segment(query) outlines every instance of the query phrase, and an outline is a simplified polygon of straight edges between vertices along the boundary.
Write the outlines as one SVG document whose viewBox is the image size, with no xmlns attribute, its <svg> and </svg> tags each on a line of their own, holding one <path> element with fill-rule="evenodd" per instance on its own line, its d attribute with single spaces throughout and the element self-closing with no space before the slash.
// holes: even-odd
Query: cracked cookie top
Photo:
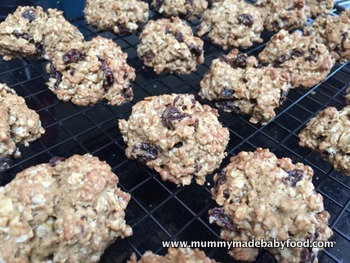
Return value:
<svg viewBox="0 0 350 263">
<path fill-rule="evenodd" d="M 67 159 L 56 157 L 50 160 L 50 163 L 33 166 L 17 174 L 14 180 L 5 186 L 0 188 L 0 242 L 3 249 L 0 250 L 0 258 L 6 262 L 98 262 L 105 248 L 118 237 L 126 237 L 132 235 L 132 228 L 125 223 L 125 211 L 131 196 L 117 187 L 118 177 L 112 173 L 109 164 L 88 154 L 82 156 L 75 155 Z"/>
<path fill-rule="evenodd" d="M 204 63 L 203 48 L 203 41 L 199 38 L 194 36 L 191 28 L 177 17 L 172 17 L 169 19 L 160 19 L 156 21 L 152 20 L 147 23 L 140 36 L 141 42 L 138 46 L 137 49 L 138 56 L 144 61 L 145 65 L 154 68 L 154 70 L 158 75 L 164 71 L 170 71 L 170 73 L 189 74 L 196 70 L 197 65 Z"/>
<path fill-rule="evenodd" d="M 0 56 L 1 54 L 6 61 L 14 58 L 32 56 L 43 57 L 47 59 L 52 59 L 56 51 L 63 51 L 67 49 L 72 42 L 81 42 L 84 40 L 83 36 L 75 26 L 66 21 L 62 14 L 64 12 L 53 9 L 49 9 L 45 13 L 41 7 L 19 6 L 15 12 L 7 17 L 5 21 L 0 24 Z"/>
<path fill-rule="evenodd" d="M 223 47 L 224 50 L 234 47 L 247 48 L 253 45 L 254 42 L 260 43 L 264 40 L 260 39 L 260 34 L 263 30 L 263 21 L 260 13 L 256 7 L 239 0 L 225 0 L 220 2 L 214 3 L 210 9 L 204 11 L 201 20 L 201 22 L 197 30 L 197 35 L 202 36 L 208 33 L 208 36 L 212 42 Z"/>
<path fill-rule="evenodd" d="M 131 116 L 128 121 L 124 120 L 119 120 L 119 127 L 127 146 L 125 152 L 128 158 L 135 159 L 151 168 L 155 169 L 160 174 L 162 179 L 166 181 L 170 181 L 176 184 L 189 185 L 193 177 L 199 185 L 203 185 L 205 181 L 205 177 L 220 165 L 221 161 L 226 155 L 225 151 L 229 138 L 229 132 L 227 128 L 224 128 L 218 120 L 218 111 L 206 105 L 202 105 L 194 99 L 194 95 L 184 94 L 171 94 L 158 96 L 148 97 L 134 105 Z"/>
<path fill-rule="evenodd" d="M 296 32 L 290 34 L 285 30 L 281 30 L 271 38 L 264 49 L 259 55 L 258 57 L 261 62 L 277 68 L 285 69 L 291 76 L 291 81 L 292 87 L 296 87 L 311 88 L 325 79 L 333 67 L 335 63 L 334 59 L 331 56 L 325 45 L 317 42 L 314 36 L 303 36 Z"/>
<path fill-rule="evenodd" d="M 341 62 L 346 62 L 350 60 L 350 10 L 345 11 L 341 12 L 339 16 L 320 16 L 316 18 L 312 24 L 304 28 L 304 34 L 309 36 L 314 36 L 318 42 L 323 44 L 331 51 L 332 57 Z"/>
<path fill-rule="evenodd" d="M 4 84 L 0 84 L 0 157 L 4 157 L 13 155 L 15 157 L 20 157 L 21 153 L 15 144 L 24 144 L 25 146 L 29 146 L 29 142 L 33 141 L 41 137 L 45 132 L 41 125 L 41 122 L 37 113 L 27 107 L 24 99 L 16 94 L 15 90 L 11 89 Z"/>
<path fill-rule="evenodd" d="M 277 32 L 282 29 L 291 31 L 292 30 L 300 28 L 306 25 L 308 17 L 310 17 L 310 7 L 306 5 L 305 0 L 286 0 L 282 1 L 278 0 L 259 0 L 256 2 L 256 6 L 261 13 L 263 17 L 264 24 L 264 28 L 269 31 L 273 31 Z"/>
<path fill-rule="evenodd" d="M 154 7 L 156 11 L 163 15 L 168 17 L 173 16 L 177 16 L 184 17 L 189 19 L 193 19 L 197 17 L 202 15 L 203 11 L 208 8 L 208 2 L 205 0 L 153 0 L 152 2 L 152 6 Z"/>
<path fill-rule="evenodd" d="M 240 113 L 251 115 L 250 122 L 265 124 L 272 119 L 275 115 L 274 109 L 281 105 L 286 98 L 290 87 L 289 80 L 289 74 L 282 69 L 270 67 L 258 67 L 258 63 L 255 57 L 240 53 L 237 49 L 233 49 L 229 54 L 220 56 L 220 58 L 213 60 L 210 70 L 205 75 L 200 84 L 201 88 L 199 94 L 203 98 L 216 101 L 216 105 L 224 110 L 229 112 Z"/>
<path fill-rule="evenodd" d="M 214 208 L 209 211 L 209 221 L 221 227 L 221 239 L 231 241 L 248 241 L 252 239 L 270 241 L 274 239 L 284 241 L 288 239 L 296 241 L 325 241 L 332 235 L 332 231 L 327 225 L 330 214 L 324 210 L 322 195 L 316 193 L 312 181 L 313 169 L 301 163 L 293 164 L 290 158 L 283 158 L 279 159 L 267 149 L 258 148 L 253 152 L 242 152 L 231 158 L 229 165 L 220 172 L 214 176 L 214 187 L 212 191 L 213 198 L 220 207 Z M 278 262 L 317 262 L 317 252 L 323 248 L 265 248 L 274 255 Z M 259 252 L 259 248 L 234 248 L 228 253 L 237 260 L 248 261 L 254 261 Z"/>
<path fill-rule="evenodd" d="M 111 40 L 97 36 L 90 41 L 82 44 L 72 45 L 67 52 L 57 52 L 52 62 L 47 65 L 47 72 L 51 74 L 47 85 L 57 96 L 60 99 L 64 101 L 70 101 L 75 104 L 82 106 L 95 104 L 104 99 L 111 105 L 120 105 L 133 99 L 133 93 L 131 81 L 135 79 L 135 74 L 134 69 L 127 64 L 127 54 L 123 52 L 120 47 Z"/>
<path fill-rule="evenodd" d="M 350 176 L 350 106 L 346 106 L 340 111 L 333 107 L 328 107 L 320 112 L 308 122 L 305 128 L 300 132 L 299 136 L 300 140 L 299 145 L 310 148 L 320 154 L 323 158 L 331 163 L 336 170 L 342 171 L 345 175 Z"/>
<path fill-rule="evenodd" d="M 102 30 L 113 30 L 117 34 L 127 33 L 128 34 L 134 33 L 138 29 L 141 24 L 147 22 L 149 14 L 149 8 L 148 4 L 142 1 L 134 0 L 87 0 L 86 3 L 85 10 L 84 8 L 85 17 L 88 23 Z"/>
</svg>

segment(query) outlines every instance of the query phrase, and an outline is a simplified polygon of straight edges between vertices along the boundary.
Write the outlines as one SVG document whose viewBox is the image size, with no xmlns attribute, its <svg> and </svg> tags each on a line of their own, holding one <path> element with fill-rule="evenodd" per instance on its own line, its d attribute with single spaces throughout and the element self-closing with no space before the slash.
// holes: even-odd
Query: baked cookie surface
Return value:
<svg viewBox="0 0 350 263">
<path fill-rule="evenodd" d="M 332 231 L 327 225 L 330 214 L 324 210 L 322 195 L 316 193 L 312 181 L 313 169 L 301 163 L 293 164 L 290 158 L 283 158 L 279 159 L 267 149 L 258 148 L 253 152 L 242 152 L 231 158 L 229 165 L 213 177 L 215 185 L 212 189 L 213 198 L 220 207 L 211 209 L 209 213 L 209 221 L 221 227 L 221 239 L 229 241 L 241 241 L 260 240 L 271 241 L 275 239 L 283 241 L 290 239 L 296 241 L 325 241 L 332 235 Z M 278 262 L 317 262 L 317 253 L 322 248 L 264 248 L 272 253 Z M 237 260 L 246 261 L 254 261 L 259 252 L 259 248 L 234 248 L 228 253 Z"/>
<path fill-rule="evenodd" d="M 331 56 L 325 45 L 317 42 L 314 36 L 301 36 L 297 31 L 291 34 L 285 30 L 281 30 L 271 38 L 264 49 L 259 55 L 258 57 L 261 62 L 272 66 L 286 70 L 291 76 L 291 81 L 292 87 L 296 87 L 311 88 L 326 78 L 335 64 L 335 60 Z"/>
<path fill-rule="evenodd" d="M 81 42 L 84 40 L 83 36 L 76 27 L 71 24 L 63 17 L 62 12 L 55 9 L 49 9 L 45 13 L 41 7 L 19 6 L 15 12 L 7 17 L 5 21 L 0 24 L 0 55 L 3 56 L 4 60 L 10 60 L 14 58 L 33 56 L 39 57 L 43 57 L 47 59 L 52 59 L 56 51 L 63 51 L 67 49 L 72 42 Z"/>
<path fill-rule="evenodd" d="M 306 25 L 308 17 L 310 17 L 310 8 L 306 5 L 305 0 L 286 0 L 282 1 L 276 0 L 258 0 L 256 3 L 257 8 L 261 13 L 263 18 L 264 24 L 264 28 L 271 31 L 277 32 L 282 29 L 288 30 L 292 30 L 300 28 Z"/>
<path fill-rule="evenodd" d="M 168 253 L 164 256 L 159 256 L 161 255 L 154 254 L 150 251 L 147 251 L 138 261 L 135 254 L 132 255 L 130 259 L 127 263 L 174 263 L 172 262 L 181 263 L 215 263 L 216 261 L 211 259 L 206 256 L 204 252 L 198 249 L 182 248 L 175 249 L 177 248 L 169 248 Z"/>
<path fill-rule="evenodd" d="M 141 43 L 138 45 L 137 50 L 138 56 L 143 60 L 145 65 L 153 68 L 158 75 L 164 71 L 170 71 L 170 73 L 189 74 L 196 70 L 197 65 L 204 63 L 203 46 L 203 41 L 199 38 L 194 36 L 191 28 L 177 17 L 173 17 L 169 19 L 150 20 L 146 25 L 140 36 Z"/>
<path fill-rule="evenodd" d="M 289 75 L 282 70 L 271 67 L 257 67 L 258 63 L 254 56 L 249 57 L 245 54 L 239 54 L 238 50 L 234 49 L 229 54 L 220 56 L 220 58 L 213 60 L 210 71 L 204 77 L 200 83 L 201 88 L 199 94 L 203 98 L 216 101 L 217 106 L 228 112 L 241 113 L 251 115 L 250 122 L 265 124 L 272 119 L 275 115 L 274 109 L 281 105 L 287 96 L 290 87 L 289 80 Z"/>
<path fill-rule="evenodd" d="M 223 47 L 224 50 L 234 47 L 247 48 L 253 45 L 255 42 L 260 43 L 264 40 L 260 39 L 260 34 L 263 30 L 263 21 L 260 13 L 257 8 L 252 5 L 248 4 L 243 1 L 235 0 L 225 0 L 220 2 L 214 3 L 210 9 L 204 11 L 201 20 L 201 22 L 197 30 L 197 35 L 202 36 L 208 33 L 208 36 L 212 42 Z"/>
<path fill-rule="evenodd" d="M 31 167 L 16 175 L 15 179 L 5 186 L 0 188 L 0 222 L 1 226 L 0 237 L 1 246 L 0 257 L 4 262 L 98 262 L 105 248 L 118 237 L 126 237 L 132 235 L 132 228 L 126 224 L 124 218 L 126 208 L 131 196 L 116 186 L 119 177 L 112 173 L 109 165 L 95 157 L 87 154 L 82 156 L 76 155 L 64 160 L 64 158 L 52 158 L 49 164 L 42 164 Z"/>
<path fill-rule="evenodd" d="M 86 3 L 85 10 L 84 8 L 85 17 L 88 23 L 102 30 L 113 30 L 117 34 L 126 33 L 130 34 L 135 32 L 141 24 L 146 22 L 148 20 L 149 12 L 149 8 L 148 4 L 142 1 L 134 0 L 87 0 Z"/>
<path fill-rule="evenodd" d="M 24 144 L 25 146 L 29 146 L 29 142 L 33 141 L 41 137 L 46 131 L 42 128 L 39 116 L 36 112 L 28 108 L 24 99 L 16 94 L 15 90 L 11 89 L 4 84 L 0 84 L 0 157 L 12 156 L 16 158 L 22 156 L 16 144 Z"/>
<path fill-rule="evenodd" d="M 90 41 L 82 44 L 72 45 L 67 52 L 57 52 L 52 62 L 47 65 L 47 72 L 51 75 L 47 84 L 49 89 L 55 93 L 60 100 L 69 101 L 80 106 L 93 105 L 104 99 L 108 100 L 108 104 L 115 105 L 120 105 L 133 99 L 133 93 L 131 81 L 135 79 L 135 74 L 134 69 L 127 64 L 127 54 L 123 52 L 120 47 L 111 40 L 97 36 Z"/>
<path fill-rule="evenodd" d="M 320 16 L 316 18 L 312 24 L 304 28 L 304 34 L 307 35 L 315 36 L 317 41 L 324 44 L 330 51 L 333 57 L 337 60 L 341 62 L 346 62 L 350 60 L 350 33 L 349 35 L 350 27 L 350 10 L 341 12 L 339 16 Z"/>
<path fill-rule="evenodd" d="M 328 15 L 331 11 L 333 8 L 334 4 L 334 0 L 305 0 L 306 5 L 310 7 L 311 16 L 313 17 L 317 17 L 321 15 Z"/>
<path fill-rule="evenodd" d="M 127 145 L 125 152 L 127 157 L 131 159 L 135 159 L 158 172 L 163 180 L 172 182 L 176 184 L 189 185 L 193 177 L 199 185 L 203 185 L 205 181 L 205 177 L 220 165 L 222 159 L 226 156 L 225 149 L 229 139 L 229 131 L 219 123 L 217 110 L 213 109 L 206 105 L 202 105 L 194 99 L 194 95 L 184 94 L 173 94 L 149 97 L 133 106 L 132 113 L 128 121 L 124 120 L 119 120 L 119 128 Z"/>
<path fill-rule="evenodd" d="M 300 140 L 299 144 L 302 146 L 307 147 L 320 154 L 323 158 L 331 163 L 335 169 L 344 173 L 345 175 L 350 176 L 350 118 L 349 120 L 350 112 L 350 106 L 346 106 L 340 111 L 333 107 L 326 108 L 320 112 L 308 122 L 305 128 L 300 132 L 299 136 Z"/>
<path fill-rule="evenodd" d="M 159 13 L 163 15 L 168 17 L 173 16 L 177 16 L 184 17 L 189 19 L 193 19 L 199 16 L 203 13 L 203 11 L 207 9 L 209 3 L 205 0 L 153 0 L 152 3 L 153 8 Z"/>
</svg>

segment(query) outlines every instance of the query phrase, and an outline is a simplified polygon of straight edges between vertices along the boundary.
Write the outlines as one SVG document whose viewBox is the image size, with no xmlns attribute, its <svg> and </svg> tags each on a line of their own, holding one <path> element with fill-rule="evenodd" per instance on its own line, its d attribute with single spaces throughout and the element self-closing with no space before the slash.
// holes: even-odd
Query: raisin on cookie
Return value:
<svg viewBox="0 0 350 263">
<path fill-rule="evenodd" d="M 317 41 L 323 44 L 328 48 L 332 55 L 335 59 L 341 62 L 346 62 L 350 60 L 350 9 L 345 11 L 341 12 L 339 16 L 321 16 L 317 17 L 313 23 L 307 27 L 304 28 L 304 34 L 310 36 L 315 36 Z"/>
<path fill-rule="evenodd" d="M 199 185 L 203 185 L 205 181 L 205 177 L 215 169 L 218 168 L 222 160 L 226 155 L 225 151 L 229 138 L 229 131 L 219 123 L 217 110 L 213 109 L 206 105 L 202 105 L 194 99 L 194 95 L 184 94 L 171 94 L 158 96 L 148 97 L 133 106 L 132 113 L 128 121 L 124 120 L 119 120 L 119 127 L 127 146 L 125 152 L 127 157 L 131 159 L 135 159 L 151 168 L 155 169 L 160 175 L 163 180 L 172 182 L 176 184 L 189 185 L 193 177 Z"/>
<path fill-rule="evenodd" d="M 202 15 L 203 11 L 207 9 L 209 3 L 205 0 L 153 0 L 152 5 L 157 12 L 167 17 L 176 16 L 184 17 L 190 19 L 194 19 L 199 16 Z"/>
<path fill-rule="evenodd" d="M 275 109 L 283 103 L 286 98 L 290 87 L 289 80 L 289 75 L 281 69 L 270 67 L 257 67 L 257 60 L 252 56 L 249 57 L 245 54 L 239 54 L 239 50 L 235 49 L 228 54 L 220 56 L 220 58 L 213 60 L 210 71 L 206 73 L 200 84 L 201 88 L 199 94 L 202 98 L 216 101 L 216 105 L 225 111 L 237 113 L 241 113 L 251 115 L 250 122 L 265 124 L 275 117 Z"/>
<path fill-rule="evenodd" d="M 70 44 L 73 42 L 81 42 L 84 40 L 83 36 L 76 27 L 71 24 L 63 17 L 62 12 L 55 9 L 49 9 L 45 13 L 41 7 L 19 6 L 13 14 L 9 15 L 4 22 L 0 23 L 0 55 L 3 56 L 4 60 L 10 60 L 14 58 L 26 57 L 30 56 L 43 57 L 47 59 L 52 59 L 56 51 L 63 51 L 69 48 Z"/>
<path fill-rule="evenodd" d="M 292 30 L 300 28 L 306 25 L 308 17 L 310 17 L 310 8 L 306 5 L 305 0 L 286 0 L 282 1 L 276 0 L 258 0 L 256 3 L 257 8 L 261 13 L 263 18 L 264 24 L 264 28 L 269 31 L 273 31 L 277 32 L 282 29 L 287 30 Z"/>
<path fill-rule="evenodd" d="M 165 256 L 161 256 L 156 254 L 154 254 L 150 251 L 145 252 L 143 256 L 138 260 L 134 252 L 130 259 L 127 263 L 175 263 L 173 262 L 180 263 L 215 263 L 216 261 L 211 259 L 206 256 L 204 252 L 196 248 L 195 249 L 185 248 L 168 248 L 168 252 Z"/>
<path fill-rule="evenodd" d="M 345 175 L 350 176 L 350 106 L 346 106 L 340 111 L 333 107 L 328 107 L 320 112 L 308 122 L 305 128 L 299 133 L 300 143 L 299 141 L 300 146 L 307 147 L 320 154 L 323 158 L 331 163 L 335 169 L 344 173 Z"/>
<path fill-rule="evenodd" d="M 260 53 L 258 57 L 261 62 L 268 65 L 286 70 L 291 76 L 291 85 L 295 88 L 297 87 L 310 88 L 324 80 L 330 72 L 336 62 L 331 56 L 325 45 L 317 42 L 314 36 L 302 36 L 297 32 L 289 34 L 287 30 L 282 30 L 274 35 L 267 44 L 263 51 Z"/>
<path fill-rule="evenodd" d="M 16 145 L 17 144 L 24 144 L 25 146 L 29 146 L 29 142 L 33 141 L 41 137 L 45 132 L 41 125 L 41 122 L 37 113 L 27 107 L 24 99 L 16 94 L 15 90 L 11 89 L 4 84 L 0 84 L 0 157 L 12 156 L 17 158 L 22 155 Z"/>
<path fill-rule="evenodd" d="M 203 41 L 197 37 L 194 36 L 191 28 L 177 17 L 172 17 L 169 19 L 160 19 L 156 21 L 152 20 L 147 23 L 140 36 L 141 42 L 138 46 L 137 49 L 138 56 L 143 60 L 145 65 L 153 68 L 158 75 L 164 71 L 170 71 L 170 73 L 189 74 L 196 70 L 197 65 L 204 63 L 203 48 Z"/>
<path fill-rule="evenodd" d="M 75 155 L 67 159 L 54 157 L 48 164 L 42 164 L 31 167 L 16 175 L 15 179 L 5 186 L 0 188 L 0 220 L 1 224 L 0 241 L 4 249 L 0 249 L 0 258 L 6 262 L 98 262 L 105 248 L 119 237 L 123 238 L 132 235 L 132 228 L 125 223 L 125 211 L 131 196 L 116 186 L 119 177 L 112 173 L 109 164 L 87 154 L 82 156 Z"/>
<path fill-rule="evenodd" d="M 242 152 L 231 158 L 229 165 L 213 177 L 215 185 L 212 189 L 212 195 L 219 207 L 214 208 L 209 211 L 209 221 L 221 227 L 221 239 L 228 241 L 242 241 L 259 240 L 272 241 L 276 239 L 280 241 L 285 241 L 289 239 L 295 241 L 325 241 L 332 235 L 332 231 L 327 225 L 330 215 L 324 209 L 322 196 L 316 192 L 312 180 L 313 171 L 311 167 L 300 163 L 293 164 L 290 158 L 283 158 L 279 159 L 267 149 L 258 148 L 253 152 Z M 278 262 L 317 262 L 317 252 L 323 248 L 318 247 L 290 248 L 270 248 L 265 249 L 272 253 Z M 246 261 L 254 261 L 259 253 L 259 248 L 234 248 L 228 253 L 237 260 Z"/>
<path fill-rule="evenodd" d="M 84 8 L 85 17 L 88 23 L 102 30 L 113 30 L 117 34 L 125 33 L 130 34 L 136 32 L 140 25 L 147 22 L 149 14 L 149 8 L 148 4 L 142 1 L 134 0 L 87 0 L 86 3 L 85 10 Z"/>
<path fill-rule="evenodd" d="M 80 106 L 93 105 L 104 99 L 108 100 L 108 104 L 115 105 L 120 105 L 133 99 L 132 81 L 135 79 L 135 74 L 134 69 L 127 64 L 127 54 L 123 52 L 120 47 L 111 40 L 98 36 L 87 42 L 80 44 L 70 46 L 71 49 L 65 52 L 57 52 L 52 62 L 47 65 L 47 72 L 51 75 L 47 84 L 49 89 L 55 93 L 60 100 L 69 101 Z"/>
<path fill-rule="evenodd" d="M 223 47 L 224 50 L 234 47 L 238 47 L 246 49 L 254 44 L 254 42 L 260 43 L 263 41 L 260 35 L 263 30 L 263 21 L 260 12 L 254 6 L 239 0 L 225 0 L 221 2 L 214 3 L 210 9 L 204 11 L 201 20 L 201 22 L 197 30 L 197 35 L 202 36 L 208 33 L 208 36 L 212 42 Z"/>
</svg>

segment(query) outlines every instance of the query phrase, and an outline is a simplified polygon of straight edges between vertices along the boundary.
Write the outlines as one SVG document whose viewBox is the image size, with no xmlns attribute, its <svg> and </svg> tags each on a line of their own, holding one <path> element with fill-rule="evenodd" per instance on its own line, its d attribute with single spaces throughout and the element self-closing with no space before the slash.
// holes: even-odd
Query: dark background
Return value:
<svg viewBox="0 0 350 263">
<path fill-rule="evenodd" d="M 47 132 L 42 138 L 30 144 L 29 148 L 21 147 L 22 158 L 10 161 L 11 168 L 0 173 L 0 184 L 4 185 L 14 178 L 15 174 L 33 165 L 49 161 L 52 156 L 68 157 L 74 154 L 90 153 L 107 162 L 120 179 L 120 187 L 132 195 L 126 214 L 127 223 L 133 227 L 134 235 L 123 240 L 119 239 L 106 250 L 100 262 L 125 262 L 134 251 L 139 256 L 147 250 L 162 254 L 166 252 L 162 247 L 162 240 L 219 240 L 219 228 L 208 223 L 207 211 L 216 205 L 211 198 L 212 175 L 208 176 L 208 183 L 204 187 L 193 183 L 189 186 L 179 187 L 161 180 L 157 173 L 134 161 L 126 158 L 124 153 L 125 145 L 118 129 L 118 118 L 128 118 L 133 105 L 147 96 L 169 93 L 194 93 L 200 102 L 211 104 L 198 98 L 199 82 L 208 70 L 212 60 L 224 53 L 220 47 L 212 44 L 205 37 L 205 62 L 191 75 L 154 74 L 152 69 L 145 68 L 137 56 L 136 47 L 139 42 L 138 35 L 118 36 L 111 32 L 102 32 L 88 25 L 83 16 L 84 0 L 70 1 L 32 1 L 45 8 L 52 7 L 64 10 L 66 18 L 79 28 L 87 40 L 99 35 L 112 39 L 128 54 L 128 63 L 136 69 L 137 76 L 134 86 L 134 101 L 118 107 L 110 106 L 103 102 L 94 106 L 80 107 L 59 101 L 53 93 L 47 89 L 45 83 L 48 77 L 44 69 L 47 61 L 30 59 L 14 60 L 7 62 L 0 59 L 0 82 L 5 83 L 16 90 L 18 94 L 24 97 L 29 107 L 37 111 Z M 332 72 L 324 82 L 309 90 L 295 89 L 290 92 L 285 103 L 278 109 L 276 118 L 266 126 L 254 125 L 248 122 L 249 117 L 220 112 L 220 120 L 230 131 L 230 141 L 227 149 L 228 157 L 222 162 L 221 169 L 227 165 L 230 157 L 243 150 L 253 150 L 258 147 L 268 148 L 279 157 L 289 157 L 295 162 L 302 162 L 311 166 L 315 172 L 313 183 L 324 198 L 325 208 L 332 214 L 329 224 L 335 233 L 331 239 L 336 242 L 336 246 L 319 254 L 319 262 L 350 262 L 350 178 L 334 171 L 331 165 L 309 150 L 298 146 L 298 133 L 317 112 L 328 106 L 333 106 L 340 109 L 346 105 L 344 96 L 345 90 L 350 82 L 350 65 L 337 63 Z M 4 19 L 9 12 L 13 12 L 17 5 L 28 5 L 31 1 L 18 1 L 0 0 L 0 19 Z M 201 248 L 211 257 L 220 262 L 236 262 L 227 253 L 227 249 Z M 273 258 L 267 253 L 263 251 L 256 262 L 274 262 Z M 260 44 L 245 51 L 251 55 L 257 55 L 266 44 Z M 271 35 L 264 32 L 265 43 Z M 199 21 L 195 21 L 190 24 L 194 29 Z M 339 13 L 339 8 L 333 12 Z"/>
</svg>

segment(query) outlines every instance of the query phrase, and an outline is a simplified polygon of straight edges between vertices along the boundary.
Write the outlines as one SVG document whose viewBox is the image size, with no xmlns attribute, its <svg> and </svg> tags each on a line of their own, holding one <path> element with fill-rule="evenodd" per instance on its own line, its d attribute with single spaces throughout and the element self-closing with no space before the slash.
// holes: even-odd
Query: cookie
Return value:
<svg viewBox="0 0 350 263">
<path fill-rule="evenodd" d="M 213 198 L 220 207 L 214 208 L 209 211 L 209 221 L 221 227 L 221 239 L 229 241 L 240 241 L 261 240 L 273 242 L 274 239 L 281 241 L 291 240 L 296 241 L 325 241 L 332 235 L 332 231 L 327 225 L 330 215 L 324 209 L 322 196 L 316 192 L 312 182 L 313 169 L 301 163 L 293 164 L 290 158 L 283 158 L 279 159 L 267 149 L 258 148 L 253 152 L 241 152 L 236 156 L 232 157 L 228 166 L 213 177 L 215 185 L 212 189 Z M 309 247 L 299 248 L 280 248 L 264 247 L 276 258 L 277 262 L 317 262 L 317 252 L 323 248 L 313 248 Z M 259 248 L 241 248 L 235 247 L 228 253 L 238 261 L 254 261 L 259 252 Z"/>
<path fill-rule="evenodd" d="M 177 17 L 173 17 L 169 19 L 160 19 L 156 21 L 152 20 L 148 22 L 140 35 L 141 42 L 137 48 L 138 57 L 143 60 L 145 65 L 153 68 L 158 75 L 164 71 L 170 71 L 170 73 L 189 74 L 196 70 L 197 65 L 204 63 L 203 48 L 203 41 L 200 39 L 194 36 L 191 28 Z"/>
<path fill-rule="evenodd" d="M 147 251 L 138 261 L 135 254 L 132 254 L 130 260 L 126 262 L 128 263 L 184 263 L 215 263 L 216 261 L 211 259 L 206 256 L 204 252 L 196 248 L 195 249 L 185 248 L 168 248 L 168 253 L 164 256 L 162 256 L 155 254 L 154 255 L 151 251 Z"/>
<path fill-rule="evenodd" d="M 350 60 L 350 10 L 341 12 L 339 16 L 321 16 L 317 17 L 313 23 L 307 27 L 304 28 L 304 35 L 311 36 L 315 36 L 317 41 L 325 45 L 330 51 L 333 57 L 337 60 L 341 62 L 346 62 Z"/>
<path fill-rule="evenodd" d="M 334 0 L 305 0 L 306 5 L 310 7 L 310 12 L 312 17 L 317 17 L 321 15 L 327 15 L 332 11 L 334 4 Z"/>
<path fill-rule="evenodd" d="M 136 32 L 139 26 L 144 23 L 148 20 L 148 15 L 149 9 L 148 4 L 142 1 L 134 0 L 87 0 L 86 3 L 85 10 L 84 8 L 85 17 L 88 23 L 102 30 L 113 30 L 116 34 L 120 34 L 125 33 L 130 34 Z"/>
<path fill-rule="evenodd" d="M 19 6 L 15 12 L 7 17 L 5 21 L 0 24 L 0 54 L 4 60 L 10 60 L 14 58 L 26 57 L 30 56 L 43 57 L 47 59 L 52 59 L 54 52 L 66 50 L 72 42 L 81 42 L 84 40 L 83 36 L 76 27 L 72 25 L 63 17 L 62 12 L 55 9 L 48 9 L 47 14 L 41 7 Z"/>
<path fill-rule="evenodd" d="M 228 112 L 241 113 L 251 115 L 250 122 L 265 124 L 276 116 L 274 110 L 284 102 L 288 93 L 290 87 L 288 74 L 282 70 L 271 67 L 257 67 L 257 60 L 252 56 L 249 57 L 245 54 L 239 54 L 238 50 L 234 49 L 227 55 L 222 55 L 220 58 L 213 60 L 210 71 L 206 73 L 200 84 L 201 88 L 199 94 L 202 98 L 216 101 L 217 106 Z"/>
<path fill-rule="evenodd" d="M 323 158 L 331 163 L 335 169 L 344 173 L 345 175 L 350 176 L 350 118 L 349 120 L 350 112 L 350 106 L 346 106 L 340 111 L 333 107 L 328 107 L 320 112 L 308 122 L 305 128 L 299 133 L 300 143 L 299 141 L 300 146 L 307 147 L 320 154 Z"/>
<path fill-rule="evenodd" d="M 287 30 L 292 30 L 300 28 L 306 25 L 308 17 L 310 17 L 310 7 L 306 5 L 305 0 L 287 0 L 283 1 L 275 0 L 257 0 L 256 5 L 263 17 L 264 24 L 264 28 L 269 31 L 277 32 L 282 29 Z"/>
<path fill-rule="evenodd" d="M 316 85 L 325 79 L 333 67 L 335 63 L 334 59 L 331 56 L 325 45 L 317 42 L 314 36 L 302 36 L 297 32 L 290 34 L 287 30 L 282 30 L 274 35 L 263 50 L 259 55 L 259 60 L 264 63 L 274 67 L 283 69 L 290 73 L 292 78 L 291 83 L 293 87 L 297 87 L 310 88 Z"/>
<path fill-rule="evenodd" d="M 127 157 L 131 159 L 135 159 L 151 168 L 155 169 L 160 175 L 163 180 L 172 182 L 176 184 L 189 185 L 193 177 L 199 185 L 203 185 L 205 181 L 205 177 L 215 169 L 218 168 L 222 160 L 226 155 L 225 151 L 229 138 L 229 131 L 220 124 L 217 111 L 206 105 L 202 105 L 194 99 L 194 95 L 184 94 L 171 94 L 158 96 L 148 97 L 133 106 L 132 113 L 128 121 L 124 120 L 119 120 L 119 128 L 127 145 L 125 152 Z"/>
<path fill-rule="evenodd" d="M 167 17 L 176 16 L 184 17 L 192 20 L 193 19 L 202 15 L 203 11 L 207 9 L 209 3 L 205 0 L 153 0 L 152 3 L 153 8 L 159 13 Z"/>
<path fill-rule="evenodd" d="M 260 43 L 263 41 L 260 35 L 263 30 L 263 21 L 260 12 L 254 6 L 238 0 L 226 0 L 214 3 L 210 9 L 204 11 L 201 20 L 201 22 L 197 30 L 197 35 L 202 36 L 208 33 L 208 36 L 212 42 L 223 47 L 224 50 L 234 47 L 246 49 L 254 44 L 254 42 Z"/>
<path fill-rule="evenodd" d="M 104 99 L 106 99 L 110 105 L 120 105 L 133 99 L 133 93 L 131 81 L 135 79 L 135 74 L 134 69 L 127 64 L 127 54 L 123 52 L 119 46 L 111 40 L 98 36 L 88 42 L 76 45 L 71 45 L 67 52 L 57 52 L 52 62 L 47 65 L 47 72 L 51 75 L 47 84 L 49 89 L 55 93 L 60 100 L 69 101 L 80 106 L 93 105 Z"/>
<path fill-rule="evenodd" d="M 75 155 L 66 160 L 57 157 L 50 160 L 50 164 L 42 164 L 31 167 L 16 175 L 15 179 L 4 187 L 0 187 L 0 223 L 1 227 L 0 240 L 3 249 L 0 250 L 0 258 L 5 262 L 98 262 L 105 248 L 118 237 L 126 237 L 132 235 L 132 228 L 126 224 L 124 217 L 126 208 L 131 196 L 116 186 L 119 177 L 112 173 L 109 164 L 87 154 L 83 156 Z"/>
<path fill-rule="evenodd" d="M 17 144 L 22 144 L 29 147 L 29 142 L 33 141 L 41 137 L 46 131 L 42 128 L 39 116 L 36 112 L 28 108 L 24 99 L 16 94 L 15 90 L 11 89 L 4 84 L 0 84 L 0 157 L 12 156 L 18 158 L 22 155 L 16 145 Z"/>
</svg>

